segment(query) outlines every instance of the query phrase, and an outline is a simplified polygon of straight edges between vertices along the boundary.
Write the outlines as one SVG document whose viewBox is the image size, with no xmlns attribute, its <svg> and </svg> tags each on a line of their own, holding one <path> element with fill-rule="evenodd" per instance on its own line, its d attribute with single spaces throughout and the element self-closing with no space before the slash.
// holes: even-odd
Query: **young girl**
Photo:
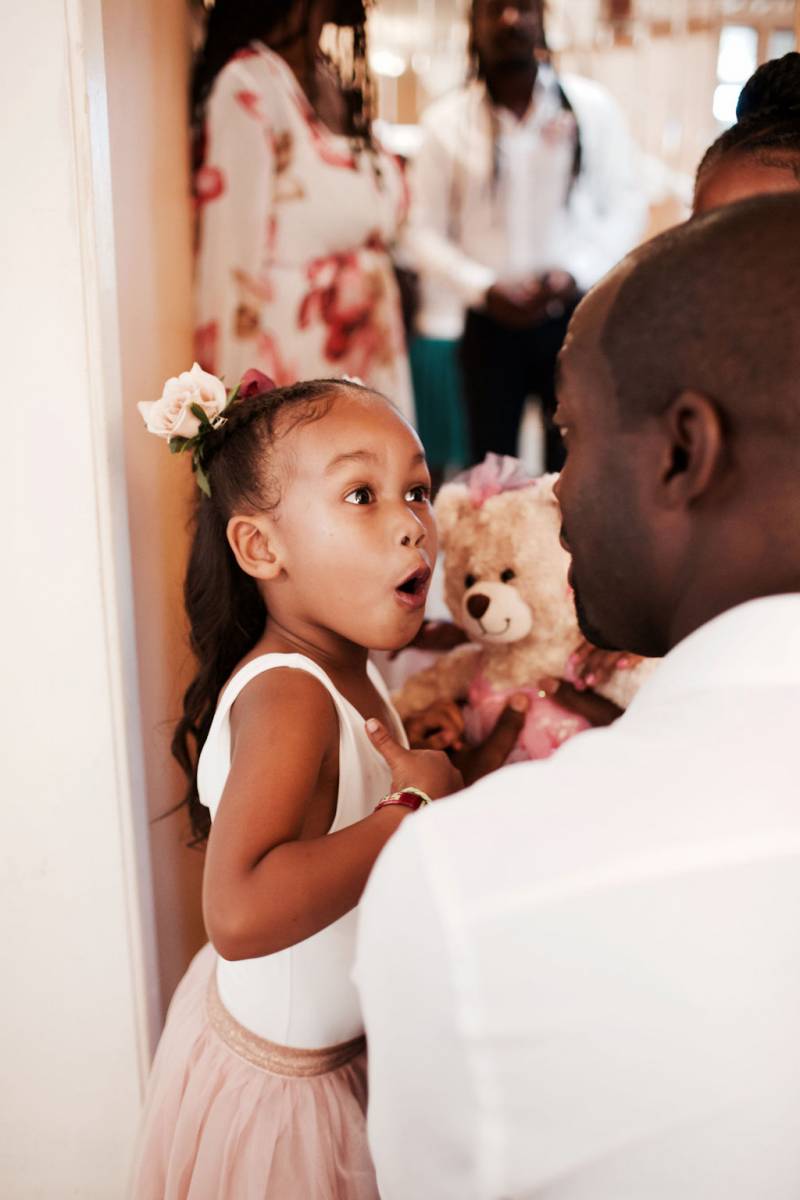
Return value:
<svg viewBox="0 0 800 1200">
<path fill-rule="evenodd" d="M 365 733 L 365 718 L 377 717 L 401 740 L 405 736 L 380 678 L 367 659 L 369 648 L 396 649 L 411 640 L 421 624 L 436 545 L 424 456 L 417 435 L 386 399 L 352 382 L 325 379 L 267 391 L 269 380 L 244 389 L 226 406 L 222 384 L 197 368 L 167 385 L 164 398 L 145 413 L 149 428 L 191 453 L 202 490 L 184 592 L 199 672 L 188 690 L 172 748 L 190 778 L 187 799 L 196 837 L 208 840 L 203 891 L 204 916 L 211 943 L 198 954 L 175 994 L 153 1068 L 135 1173 L 136 1200 L 263 1200 L 371 1200 L 378 1195 L 365 1135 L 366 1075 L 363 1028 L 350 972 L 358 901 L 371 867 L 399 822 L 428 797 L 413 790 L 393 794 L 390 770 Z M 458 789 L 460 777 L 443 754 L 422 752 L 414 760 L 414 783 L 431 797 Z"/>
</svg>

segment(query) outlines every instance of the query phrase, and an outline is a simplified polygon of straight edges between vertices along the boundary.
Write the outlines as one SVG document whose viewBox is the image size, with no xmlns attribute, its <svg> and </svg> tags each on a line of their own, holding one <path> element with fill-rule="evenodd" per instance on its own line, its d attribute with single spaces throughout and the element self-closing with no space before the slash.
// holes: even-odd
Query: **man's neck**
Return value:
<svg viewBox="0 0 800 1200">
<path fill-rule="evenodd" d="M 677 607 L 671 625 L 668 638 L 668 649 L 672 648 L 690 634 L 723 613 L 744 603 L 769 596 L 800 593 L 800 570 L 788 570 L 781 574 L 776 573 L 771 579 L 733 588 L 723 587 L 716 591 L 710 589 Z"/>
<path fill-rule="evenodd" d="M 538 65 L 535 60 L 525 65 L 502 65 L 486 73 L 486 87 L 491 99 L 494 104 L 508 109 L 520 120 L 530 107 L 538 71 Z"/>
</svg>

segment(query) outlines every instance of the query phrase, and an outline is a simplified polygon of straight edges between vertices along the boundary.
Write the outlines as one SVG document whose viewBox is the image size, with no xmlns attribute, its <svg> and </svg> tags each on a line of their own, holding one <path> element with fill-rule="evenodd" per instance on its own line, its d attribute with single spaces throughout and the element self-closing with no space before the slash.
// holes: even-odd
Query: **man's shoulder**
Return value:
<svg viewBox="0 0 800 1200">
<path fill-rule="evenodd" d="M 572 829 L 593 821 L 602 802 L 636 786 L 633 779 L 646 772 L 644 764 L 629 750 L 623 728 L 609 728 L 587 732 L 567 743 L 549 759 L 518 763 L 501 768 L 457 795 L 435 803 L 415 820 L 416 844 L 431 863 L 446 859 L 470 872 L 472 863 L 478 867 L 487 854 L 502 859 L 510 845 L 536 843 L 540 848 L 552 839 L 555 844 L 569 838 Z"/>
<path fill-rule="evenodd" d="M 619 104 L 612 94 L 604 85 L 583 76 L 567 73 L 559 76 L 559 81 L 579 120 L 593 117 L 618 116 L 621 112 Z"/>
</svg>

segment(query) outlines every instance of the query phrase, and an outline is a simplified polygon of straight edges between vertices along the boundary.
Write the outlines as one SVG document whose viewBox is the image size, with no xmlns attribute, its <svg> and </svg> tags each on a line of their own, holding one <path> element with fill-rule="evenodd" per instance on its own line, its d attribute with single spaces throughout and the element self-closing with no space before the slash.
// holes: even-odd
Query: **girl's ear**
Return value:
<svg viewBox="0 0 800 1200">
<path fill-rule="evenodd" d="M 262 515 L 234 515 L 228 522 L 226 531 L 228 541 L 238 564 L 245 573 L 257 579 L 272 580 L 280 574 L 282 565 L 273 541 L 273 532 L 268 518 Z"/>
<path fill-rule="evenodd" d="M 440 538 L 442 546 L 455 528 L 460 517 L 465 514 L 471 507 L 468 488 L 464 483 L 453 482 L 443 485 L 435 498 L 434 509 Z"/>
</svg>

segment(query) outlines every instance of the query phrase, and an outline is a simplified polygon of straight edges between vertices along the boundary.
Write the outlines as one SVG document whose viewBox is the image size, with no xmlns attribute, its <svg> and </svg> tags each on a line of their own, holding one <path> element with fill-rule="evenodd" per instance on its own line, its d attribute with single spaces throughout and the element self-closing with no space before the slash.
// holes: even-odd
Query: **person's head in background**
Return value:
<svg viewBox="0 0 800 1200">
<path fill-rule="evenodd" d="M 544 0 L 471 0 L 469 16 L 468 63 L 469 78 L 483 81 L 493 101 L 511 110 L 520 118 L 528 111 L 540 66 L 551 61 L 546 37 Z M 562 108 L 574 122 L 573 178 L 577 178 L 582 166 L 582 149 L 581 136 L 572 105 L 564 89 L 556 78 L 555 84 Z M 499 171 L 497 148 L 497 132 L 495 128 L 494 135 L 493 173 L 496 182 Z"/>
<path fill-rule="evenodd" d="M 366 59 L 366 14 L 363 0 L 216 0 L 209 13 L 204 41 L 196 61 L 192 78 L 191 103 L 193 122 L 201 123 L 204 105 L 218 74 L 233 57 L 253 42 L 260 41 L 284 57 L 307 62 L 308 87 L 313 87 L 313 67 L 322 28 L 326 23 L 353 31 L 352 66 L 341 86 L 356 94 L 353 106 L 361 111 L 354 113 L 354 134 L 360 133 L 359 120 L 365 120 L 368 109 L 369 74 Z"/>
<path fill-rule="evenodd" d="M 535 76 L 538 66 L 538 58 L 546 53 L 543 0 L 472 0 L 470 11 L 469 50 L 472 72 L 478 78 L 490 78 L 498 72 L 511 73 L 517 72 Z"/>
<path fill-rule="evenodd" d="M 697 171 L 693 211 L 699 214 L 749 196 L 800 189 L 800 54 L 793 52 L 760 66 L 741 91 L 737 106 L 737 123 L 719 137 L 707 151 Z"/>
<path fill-rule="evenodd" d="M 800 591 L 800 190 L 733 203 L 670 230 L 632 253 L 586 297 L 575 312 L 561 355 L 557 418 L 569 452 L 557 486 L 563 517 L 563 536 L 573 556 L 572 578 L 582 631 L 595 645 L 658 657 L 714 616 L 755 597 Z"/>
</svg>

